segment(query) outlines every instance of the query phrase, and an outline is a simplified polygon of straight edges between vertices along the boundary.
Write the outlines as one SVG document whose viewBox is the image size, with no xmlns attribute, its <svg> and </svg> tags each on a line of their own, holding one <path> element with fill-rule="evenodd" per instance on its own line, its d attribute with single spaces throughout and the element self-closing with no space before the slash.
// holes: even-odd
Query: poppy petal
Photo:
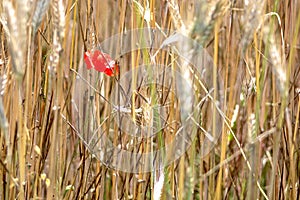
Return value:
<svg viewBox="0 0 300 200">
<path fill-rule="evenodd" d="M 95 50 L 92 57 L 92 62 L 94 66 L 94 68 L 95 70 L 100 72 L 104 72 L 105 68 L 106 70 L 107 62 L 109 62 L 108 58 L 104 57 L 106 56 L 98 50 Z"/>
<path fill-rule="evenodd" d="M 86 66 L 88 70 L 92 68 L 92 64 L 91 59 L 90 60 L 91 55 L 89 51 L 88 51 L 84 53 L 84 60 L 86 64 Z"/>
<path fill-rule="evenodd" d="M 110 67 L 106 67 L 108 68 L 103 72 L 107 75 L 110 76 L 114 76 L 118 74 L 119 72 L 119 65 L 116 63 L 115 62 L 111 68 Z"/>
</svg>

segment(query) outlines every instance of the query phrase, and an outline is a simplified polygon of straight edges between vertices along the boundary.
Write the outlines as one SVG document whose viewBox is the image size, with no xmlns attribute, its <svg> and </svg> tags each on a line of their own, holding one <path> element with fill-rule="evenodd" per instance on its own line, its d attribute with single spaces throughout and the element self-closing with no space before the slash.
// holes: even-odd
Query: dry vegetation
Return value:
<svg viewBox="0 0 300 200">
<path fill-rule="evenodd" d="M 300 167 L 299 153 L 300 67 L 300 41 L 299 37 L 300 15 L 300 3 L 296 0 L 287 1 L 271 0 L 210 0 L 98 0 L 79 1 L 71 0 L 2 0 L 0 10 L 1 15 L 0 82 L 0 199 L 246 199 L 299 199 Z M 145 76 L 156 81 L 164 81 L 156 73 L 171 76 L 175 68 L 183 75 L 187 70 L 194 92 L 192 123 L 188 125 L 196 134 L 183 156 L 166 166 L 159 165 L 151 171 L 147 170 L 151 164 L 139 165 L 134 174 L 108 167 L 98 160 L 101 156 L 96 147 L 101 144 L 103 133 L 116 145 L 130 152 L 145 153 L 164 146 L 175 138 L 183 122 L 180 116 L 189 102 L 179 98 L 174 89 L 179 82 L 169 82 L 165 88 L 155 84 L 138 85 Z M 121 70 L 118 76 L 110 77 L 92 70 L 87 70 L 83 61 L 84 51 L 99 48 L 120 61 Z M 167 49 L 152 48 L 140 49 L 134 47 L 149 40 L 149 34 L 140 40 L 129 34 L 131 39 L 119 41 L 115 44 L 99 45 L 112 35 L 133 29 L 150 27 L 165 35 L 160 42 L 170 43 Z M 179 38 L 169 38 L 176 31 L 190 38 L 206 49 L 206 54 L 200 48 L 183 41 L 172 46 L 171 42 L 179 42 Z M 123 75 L 140 65 L 145 65 L 151 71 L 133 73 L 130 81 L 121 83 Z M 200 59 L 201 65 L 195 66 L 182 60 L 176 51 L 180 48 L 187 49 L 183 54 L 190 59 Z M 117 110 L 111 105 L 117 105 L 121 97 L 129 101 L 129 107 Z M 111 162 L 119 161 L 121 155 L 104 152 Z M 148 138 L 140 139 L 129 134 L 138 130 Z M 156 134 L 149 137 L 150 128 L 155 126 Z M 124 85 L 128 85 L 127 92 L 123 93 Z M 122 52 L 127 47 L 135 50 Z M 182 84 L 183 94 L 187 91 Z M 131 123 L 130 130 L 125 127 Z"/>
</svg>

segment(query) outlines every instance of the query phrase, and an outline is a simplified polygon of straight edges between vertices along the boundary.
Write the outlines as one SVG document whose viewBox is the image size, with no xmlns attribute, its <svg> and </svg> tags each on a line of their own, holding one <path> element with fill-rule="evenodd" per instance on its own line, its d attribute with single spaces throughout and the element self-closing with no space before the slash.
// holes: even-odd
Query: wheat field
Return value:
<svg viewBox="0 0 300 200">
<path fill-rule="evenodd" d="M 0 32 L 1 36 L 0 65 L 0 199 L 154 199 L 300 199 L 300 137 L 299 133 L 300 95 L 300 2 L 296 0 L 287 1 L 271 0 L 109 0 L 51 0 L 1 0 Z M 96 52 L 106 59 L 97 62 L 90 57 Z M 100 71 L 98 63 L 106 64 L 106 72 Z"/>
</svg>

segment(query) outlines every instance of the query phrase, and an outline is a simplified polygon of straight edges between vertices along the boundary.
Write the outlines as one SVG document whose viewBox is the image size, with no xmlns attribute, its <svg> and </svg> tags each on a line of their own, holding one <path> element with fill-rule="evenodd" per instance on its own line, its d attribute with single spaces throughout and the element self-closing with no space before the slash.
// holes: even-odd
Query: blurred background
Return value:
<svg viewBox="0 0 300 200">
<path fill-rule="evenodd" d="M 53 0 L 1 0 L 0 15 L 1 44 L 0 53 L 0 199 L 246 199 L 299 199 L 300 164 L 299 157 L 299 116 L 300 104 L 299 49 L 300 3 L 296 0 L 289 1 L 267 0 L 258 1 L 250 0 L 105 0 L 99 1 Z M 136 173 L 125 172 L 110 167 L 99 160 L 102 154 L 95 152 L 95 146 L 101 139 L 100 135 L 105 134 L 117 145 L 130 152 L 144 153 L 163 146 L 174 139 L 183 122 L 181 117 L 185 100 L 176 97 L 176 80 L 166 87 L 161 87 L 154 84 L 140 86 L 139 81 L 145 76 L 156 81 L 164 81 L 151 73 L 165 74 L 169 68 L 179 71 L 191 85 L 194 91 L 193 107 L 194 113 L 191 127 L 195 133 L 195 137 L 181 157 L 167 166 L 156 168 L 145 174 L 142 164 Z M 108 76 L 93 69 L 87 70 L 84 60 L 84 52 L 99 50 L 109 54 L 119 64 L 120 72 L 114 76 Z M 128 30 L 150 28 L 162 34 L 161 43 L 176 43 L 171 49 L 137 48 L 135 47 L 152 39 L 151 35 L 138 39 Z M 130 130 L 120 130 L 120 125 L 131 123 L 141 128 L 157 120 L 163 123 L 155 136 L 140 140 L 127 134 L 136 130 L 134 125 Z M 114 110 L 113 105 L 118 103 L 116 94 L 129 84 L 125 98 L 129 103 L 122 110 Z M 171 37 L 176 31 L 198 44 L 182 41 L 177 37 Z M 146 72 L 133 71 L 140 65 L 157 66 Z M 120 36 L 112 45 L 102 42 L 116 34 Z M 122 82 L 122 78 L 130 70 L 134 72 L 128 81 Z M 183 49 L 185 60 L 178 57 L 177 48 Z M 124 122 L 114 120 L 120 113 L 124 114 Z M 153 108 L 157 105 L 165 109 L 157 113 Z M 194 65 L 188 60 L 199 60 L 200 65 Z M 123 48 L 135 49 L 129 52 L 122 52 Z M 131 40 L 124 40 L 127 33 Z"/>
</svg>

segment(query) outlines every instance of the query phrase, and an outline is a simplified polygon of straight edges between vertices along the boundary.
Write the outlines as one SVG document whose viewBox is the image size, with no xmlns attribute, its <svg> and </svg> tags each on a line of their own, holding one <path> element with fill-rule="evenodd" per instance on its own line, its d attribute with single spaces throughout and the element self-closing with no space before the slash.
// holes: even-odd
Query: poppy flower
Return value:
<svg viewBox="0 0 300 200">
<path fill-rule="evenodd" d="M 84 53 L 84 59 L 86 66 L 88 70 L 92 68 L 96 70 L 97 71 L 102 72 L 109 76 L 113 76 L 119 73 L 119 67 L 118 62 L 112 59 L 109 54 L 104 53 L 99 50 L 94 50 L 92 51 L 88 51 Z"/>
</svg>

